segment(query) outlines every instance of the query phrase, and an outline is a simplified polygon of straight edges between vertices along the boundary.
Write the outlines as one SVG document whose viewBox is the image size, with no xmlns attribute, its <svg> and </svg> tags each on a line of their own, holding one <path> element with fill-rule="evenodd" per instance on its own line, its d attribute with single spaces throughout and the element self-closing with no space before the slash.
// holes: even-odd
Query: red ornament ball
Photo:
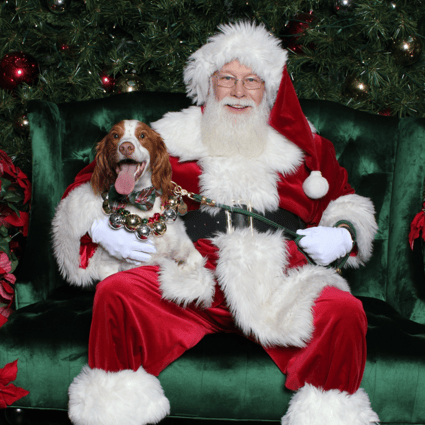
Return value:
<svg viewBox="0 0 425 425">
<path fill-rule="evenodd" d="M 100 76 L 102 86 L 105 91 L 108 92 L 112 91 L 114 88 L 116 83 L 116 79 L 113 76 L 109 75 L 105 72 L 103 72 Z"/>
<path fill-rule="evenodd" d="M 300 38 L 308 28 L 311 28 L 311 25 L 318 19 L 312 14 L 312 10 L 310 13 L 301 13 L 291 20 L 285 25 L 285 34 L 283 38 L 284 43 L 287 48 L 298 54 L 303 54 L 303 46 L 300 42 Z M 310 44 L 309 48 L 314 48 L 314 46 Z"/>
<path fill-rule="evenodd" d="M 32 84 L 37 80 L 40 72 L 39 65 L 36 59 L 32 56 L 23 52 L 12 52 L 5 55 L 0 62 L 0 87 L 7 90 L 14 90 L 19 85 L 23 83 Z"/>
</svg>

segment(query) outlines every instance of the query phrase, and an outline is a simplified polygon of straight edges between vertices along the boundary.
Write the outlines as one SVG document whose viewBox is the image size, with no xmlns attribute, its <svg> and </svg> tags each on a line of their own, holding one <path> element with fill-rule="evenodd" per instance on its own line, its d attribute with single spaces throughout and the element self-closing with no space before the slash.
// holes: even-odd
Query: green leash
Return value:
<svg viewBox="0 0 425 425">
<path fill-rule="evenodd" d="M 279 224 L 272 221 L 261 215 L 254 212 L 245 210 L 240 208 L 218 203 L 215 201 L 195 193 L 189 192 L 179 186 L 174 181 L 175 189 L 174 193 L 178 196 L 186 196 L 202 205 L 205 205 L 213 207 L 221 208 L 228 211 L 237 213 L 252 217 L 270 226 L 283 231 L 293 237 L 298 249 L 306 258 L 309 264 L 316 265 L 316 264 L 301 247 L 299 244 L 300 240 L 306 235 L 300 235 L 290 230 Z M 349 253 L 325 267 L 330 268 L 335 268 L 338 273 L 341 273 L 342 268 L 350 257 L 350 253 Z"/>
</svg>

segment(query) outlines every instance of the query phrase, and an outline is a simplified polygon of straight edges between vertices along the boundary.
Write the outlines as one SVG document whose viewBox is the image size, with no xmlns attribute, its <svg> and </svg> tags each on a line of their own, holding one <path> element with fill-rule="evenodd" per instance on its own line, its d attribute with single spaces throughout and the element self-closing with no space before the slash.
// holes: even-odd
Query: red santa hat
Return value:
<svg viewBox="0 0 425 425">
<path fill-rule="evenodd" d="M 187 65 L 184 70 L 184 79 L 188 95 L 199 105 L 203 105 L 207 99 L 210 86 L 210 78 L 213 73 L 219 70 L 226 64 L 235 60 L 248 67 L 265 81 L 266 98 L 271 110 L 269 124 L 280 133 L 305 151 L 307 167 L 312 171 L 310 175 L 303 184 L 303 190 L 311 199 L 319 199 L 327 194 L 329 186 L 327 180 L 322 177 L 318 165 L 315 143 L 315 135 L 302 111 L 296 94 L 285 65 L 287 58 L 287 51 L 282 48 L 280 41 L 262 26 L 250 22 L 242 21 L 233 24 L 221 25 L 217 34 L 209 38 L 208 42 L 190 56 Z"/>
<path fill-rule="evenodd" d="M 317 147 L 315 139 L 319 136 L 313 132 L 302 110 L 297 96 L 288 72 L 285 66 L 274 106 L 271 111 L 269 118 L 269 124 L 276 130 L 303 150 L 305 154 L 305 164 L 311 171 L 310 176 L 303 182 L 303 190 L 309 198 L 316 199 L 322 198 L 328 193 L 329 187 L 328 181 L 323 177 L 319 169 Z"/>
</svg>

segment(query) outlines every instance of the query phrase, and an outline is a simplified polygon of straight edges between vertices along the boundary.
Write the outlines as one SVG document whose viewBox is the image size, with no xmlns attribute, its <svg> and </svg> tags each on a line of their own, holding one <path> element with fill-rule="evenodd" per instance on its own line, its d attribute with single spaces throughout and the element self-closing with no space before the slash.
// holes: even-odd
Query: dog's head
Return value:
<svg viewBox="0 0 425 425">
<path fill-rule="evenodd" d="M 171 178 L 172 172 L 168 154 L 162 138 L 146 124 L 136 120 L 124 120 L 114 125 L 107 135 L 97 144 L 96 165 L 91 180 L 91 184 L 95 193 L 99 194 L 108 190 L 113 183 L 117 192 L 126 195 L 132 192 L 152 185 L 158 190 L 162 190 L 162 200 L 166 201 L 171 192 L 172 187 Z"/>
</svg>

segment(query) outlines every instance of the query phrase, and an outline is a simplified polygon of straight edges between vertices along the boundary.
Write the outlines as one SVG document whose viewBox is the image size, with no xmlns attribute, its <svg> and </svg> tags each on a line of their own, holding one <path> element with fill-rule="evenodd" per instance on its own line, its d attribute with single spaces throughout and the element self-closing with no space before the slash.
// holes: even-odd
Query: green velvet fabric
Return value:
<svg viewBox="0 0 425 425">
<path fill-rule="evenodd" d="M 350 182 L 358 194 L 372 198 L 374 203 L 379 230 L 375 238 L 373 257 L 366 267 L 344 273 L 354 294 L 385 300 L 405 317 L 421 323 L 425 323 L 425 285 L 424 264 L 419 250 L 411 251 L 408 242 L 409 227 L 412 220 L 421 207 L 421 197 L 425 171 L 425 119 L 399 119 L 392 117 L 384 117 L 353 110 L 331 102 L 303 101 L 302 106 L 305 114 L 315 126 L 320 134 L 333 142 L 340 162 L 348 171 Z"/>
<path fill-rule="evenodd" d="M 420 247 L 411 253 L 407 241 L 409 224 L 421 207 L 422 184 L 425 174 L 425 119 L 403 119 L 375 116 L 325 101 L 301 101 L 303 110 L 322 136 L 333 141 L 340 163 L 347 168 L 351 183 L 359 194 L 371 197 L 374 202 L 379 229 L 374 246 L 374 256 L 366 267 L 344 272 L 354 293 L 363 300 L 369 321 L 368 343 L 369 351 L 365 374 L 362 384 L 382 422 L 392 424 L 425 424 L 425 293 L 424 263 Z M 178 110 L 190 105 L 183 94 L 136 92 L 93 101 L 56 105 L 46 102 L 35 101 L 30 103 L 29 117 L 33 150 L 33 193 L 29 240 L 16 285 L 17 310 L 0 330 L 0 366 L 19 358 L 17 384 L 30 391 L 28 396 L 18 401 L 14 406 L 43 409 L 67 409 L 67 387 L 87 361 L 87 344 L 90 325 L 93 292 L 68 287 L 59 276 L 52 254 L 50 234 L 50 223 L 56 207 L 65 189 L 79 171 L 94 158 L 93 147 L 116 121 L 135 118 L 149 123 L 159 118 L 167 111 Z M 242 338 L 224 334 L 206 337 L 201 343 L 163 371 L 159 377 L 172 406 L 172 415 L 178 417 L 253 420 L 279 420 L 286 410 L 291 394 L 284 386 L 285 379 L 261 347 Z"/>
<path fill-rule="evenodd" d="M 171 404 L 171 416 L 192 418 L 254 420 L 279 420 L 286 411 L 292 393 L 284 387 L 285 378 L 260 346 L 242 337 L 229 334 L 208 335 L 194 348 L 164 370 L 158 377 Z M 19 358 L 16 384 L 30 391 L 29 395 L 15 403 L 14 407 L 67 410 L 67 387 L 87 361 L 87 348 L 93 293 L 65 286 L 55 290 L 49 299 L 23 308 L 16 312 L 7 324 L 0 329 L 0 365 Z M 371 298 L 361 297 L 368 317 L 369 329 L 367 337 L 368 349 L 368 358 L 362 386 L 369 395 L 373 408 L 379 415 L 383 423 L 395 423 L 418 424 L 425 423 L 425 404 L 423 395 L 425 391 L 425 326 L 403 318 L 385 302 Z"/>
</svg>

